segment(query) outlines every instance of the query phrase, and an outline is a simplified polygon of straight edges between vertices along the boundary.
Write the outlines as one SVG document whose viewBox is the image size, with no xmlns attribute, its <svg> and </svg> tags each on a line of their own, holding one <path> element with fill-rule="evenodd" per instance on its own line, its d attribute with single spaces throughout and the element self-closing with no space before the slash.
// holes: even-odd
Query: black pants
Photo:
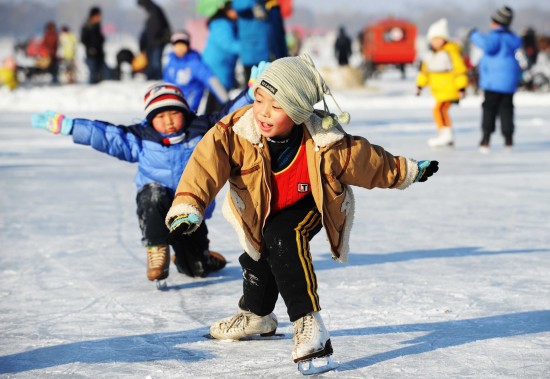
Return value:
<svg viewBox="0 0 550 379">
<path fill-rule="evenodd" d="M 168 229 L 165 225 L 165 218 L 171 206 L 174 196 L 171 190 L 157 183 L 151 183 L 142 187 L 138 193 L 136 198 L 137 204 L 137 212 L 140 228 L 142 232 L 142 242 L 144 246 L 153 246 L 162 244 L 166 244 L 166 239 L 169 233 Z M 180 273 L 184 273 L 190 276 L 202 276 L 203 272 L 195 272 L 201 270 L 204 265 L 197 265 L 196 262 L 204 262 L 206 258 L 205 254 L 209 249 L 208 231 L 204 221 L 199 228 L 192 234 L 183 236 L 172 246 L 176 257 L 176 267 Z"/>
<path fill-rule="evenodd" d="M 315 205 L 313 199 L 310 195 L 292 206 L 284 209 L 269 218 L 264 229 L 264 240 L 261 260 L 256 262 L 246 253 L 242 254 L 239 259 L 243 272 L 243 296 L 239 302 L 241 308 L 262 316 L 270 314 L 274 309 L 279 292 L 286 305 L 289 317 L 292 322 L 307 314 L 321 309 L 317 292 L 317 281 L 310 252 L 309 241 L 322 229 L 321 216 Z"/>
<path fill-rule="evenodd" d="M 491 134 L 496 130 L 496 118 L 498 114 L 500 116 L 501 132 L 505 139 L 505 144 L 508 146 L 512 146 L 513 142 L 514 124 L 514 115 L 513 94 L 508 94 L 489 91 L 484 91 L 484 101 L 482 105 L 483 110 L 482 123 L 482 138 L 481 145 L 488 146 L 489 144 Z"/>
</svg>

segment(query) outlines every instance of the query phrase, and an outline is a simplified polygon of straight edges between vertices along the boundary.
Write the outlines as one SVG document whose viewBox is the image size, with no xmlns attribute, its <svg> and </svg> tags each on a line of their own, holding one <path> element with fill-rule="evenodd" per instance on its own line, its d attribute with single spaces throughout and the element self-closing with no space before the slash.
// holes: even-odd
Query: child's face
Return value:
<svg viewBox="0 0 550 379">
<path fill-rule="evenodd" d="M 444 38 L 440 37 L 435 37 L 430 40 L 431 47 L 436 51 L 442 48 L 446 41 Z"/>
<path fill-rule="evenodd" d="M 272 137 L 284 138 L 290 135 L 294 122 L 269 93 L 259 87 L 254 94 L 255 99 L 253 105 L 253 113 L 258 126 L 262 135 L 267 138 L 274 138 Z"/>
<path fill-rule="evenodd" d="M 175 55 L 181 58 L 182 57 L 189 51 L 189 48 L 187 44 L 183 42 L 178 42 L 174 44 L 173 44 L 172 48 Z"/>
<path fill-rule="evenodd" d="M 178 132 L 183 129 L 184 123 L 184 117 L 182 111 L 172 110 L 168 110 L 158 113 L 152 120 L 152 124 L 154 129 L 158 132 L 164 134 L 174 134 Z"/>
</svg>

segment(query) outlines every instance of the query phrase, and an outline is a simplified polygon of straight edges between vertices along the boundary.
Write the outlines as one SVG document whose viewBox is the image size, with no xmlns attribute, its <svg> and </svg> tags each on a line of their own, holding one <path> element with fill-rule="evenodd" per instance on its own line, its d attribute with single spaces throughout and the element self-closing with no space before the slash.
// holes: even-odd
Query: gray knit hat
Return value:
<svg viewBox="0 0 550 379">
<path fill-rule="evenodd" d="M 269 64 L 269 65 L 255 82 L 253 86 L 254 91 L 260 87 L 268 92 L 274 98 L 293 121 L 298 125 L 303 123 L 310 117 L 314 110 L 314 105 L 323 100 L 325 111 L 329 112 L 324 96 L 325 95 L 333 96 L 321 75 L 316 68 L 311 58 L 308 54 L 303 54 L 298 57 L 287 57 L 278 59 Z M 349 123 L 349 113 L 343 112 L 337 117 L 332 114 L 323 119 L 323 127 L 328 129 L 333 126 L 339 121 L 346 124 Z"/>
<path fill-rule="evenodd" d="M 506 6 L 503 6 L 495 11 L 495 12 L 491 17 L 492 20 L 499 25 L 508 26 L 511 24 L 513 17 L 513 11 L 510 7 Z"/>
</svg>

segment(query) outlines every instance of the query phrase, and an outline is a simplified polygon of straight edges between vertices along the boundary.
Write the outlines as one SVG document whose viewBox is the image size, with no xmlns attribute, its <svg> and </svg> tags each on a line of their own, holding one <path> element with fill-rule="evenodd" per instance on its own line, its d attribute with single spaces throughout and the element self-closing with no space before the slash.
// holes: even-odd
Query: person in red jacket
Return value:
<svg viewBox="0 0 550 379">
<path fill-rule="evenodd" d="M 47 58 L 49 59 L 49 63 L 47 67 L 47 72 L 51 74 L 52 78 L 52 83 L 57 84 L 58 82 L 58 72 L 59 64 L 58 60 L 57 53 L 59 42 L 59 38 L 56 25 L 53 21 L 49 21 L 45 26 L 42 42 L 43 47 L 47 54 Z"/>
</svg>

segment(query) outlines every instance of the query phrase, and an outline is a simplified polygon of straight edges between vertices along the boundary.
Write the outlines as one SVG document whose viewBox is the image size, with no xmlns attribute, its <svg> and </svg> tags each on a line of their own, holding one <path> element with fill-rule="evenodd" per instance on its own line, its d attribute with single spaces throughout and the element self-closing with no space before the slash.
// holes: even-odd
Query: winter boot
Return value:
<svg viewBox="0 0 550 379">
<path fill-rule="evenodd" d="M 329 333 L 325 327 L 319 312 L 313 312 L 293 322 L 294 334 L 293 338 L 295 345 L 292 354 L 294 362 L 306 361 L 315 358 L 328 356 L 333 353 Z"/>
<path fill-rule="evenodd" d="M 169 274 L 170 254 L 168 245 L 160 245 L 156 246 L 147 246 L 147 276 L 150 281 L 161 280 L 166 279 Z"/>
<path fill-rule="evenodd" d="M 454 142 L 453 139 L 453 135 L 451 127 L 442 127 L 438 132 L 437 136 L 429 139 L 427 144 L 431 147 L 435 147 L 452 146 Z"/>
<path fill-rule="evenodd" d="M 263 337 L 271 336 L 275 334 L 278 324 L 277 318 L 274 313 L 272 313 L 266 316 L 259 316 L 251 312 L 240 309 L 236 315 L 217 321 L 210 327 L 210 333 L 213 338 L 224 340 L 238 340 L 248 336 L 258 334 Z"/>
</svg>

